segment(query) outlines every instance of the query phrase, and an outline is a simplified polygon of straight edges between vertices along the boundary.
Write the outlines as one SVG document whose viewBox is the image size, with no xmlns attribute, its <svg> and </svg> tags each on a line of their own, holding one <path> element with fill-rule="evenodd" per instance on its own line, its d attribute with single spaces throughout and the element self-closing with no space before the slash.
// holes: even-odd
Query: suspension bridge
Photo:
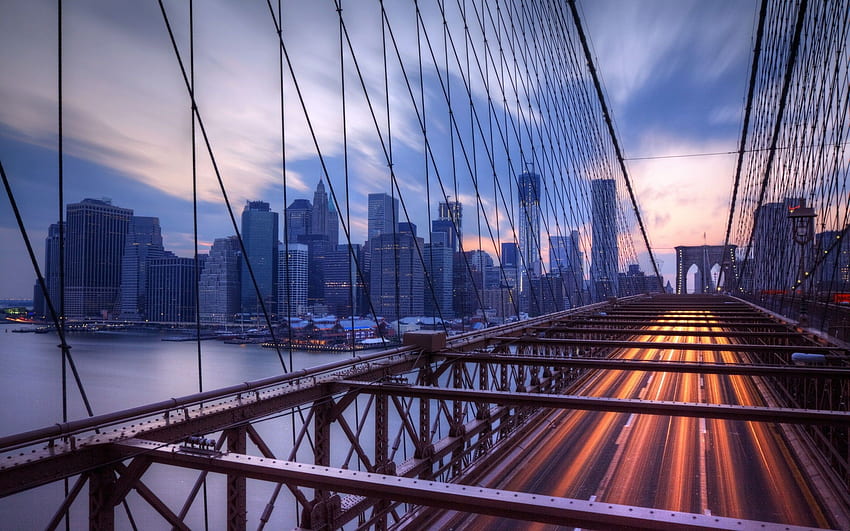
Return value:
<svg viewBox="0 0 850 531">
<path fill-rule="evenodd" d="M 81 139 L 84 108 L 67 79 L 86 38 L 80 13 L 57 2 L 37 26 L 55 35 L 55 145 L 58 205 L 41 256 L 24 190 L 29 173 L 0 150 L 3 187 L 37 281 L 36 302 L 59 343 L 63 406 L 50 424 L 0 436 L 0 498 L 15 520 L 14 504 L 37 498 L 43 528 L 141 528 L 457 529 L 568 528 L 609 529 L 801 529 L 850 527 L 850 429 L 848 351 L 850 264 L 847 174 L 849 4 L 821 1 L 761 2 L 755 12 L 751 62 L 722 245 L 677 247 L 676 295 L 667 292 L 638 200 L 582 13 L 576 2 L 431 1 L 351 3 L 338 0 L 305 7 L 259 2 L 236 8 L 256 40 L 236 70 L 263 76 L 262 149 L 231 132 L 242 120 L 203 78 L 224 62 L 204 17 L 222 6 L 162 1 L 134 9 L 133 22 L 158 28 L 147 49 L 162 62 L 147 62 L 151 76 L 164 64 L 179 112 L 153 113 L 167 142 L 147 143 L 141 131 L 124 131 L 153 153 L 127 152 L 140 181 L 159 179 L 192 198 L 190 259 L 166 253 L 155 222 L 100 199 L 66 205 L 65 187 L 74 188 L 75 159 L 86 153 L 111 153 L 114 129 Z M 136 325 L 145 322 L 186 325 L 196 345 L 195 392 L 118 410 L 91 401 L 71 330 L 86 323 Z M 211 389 L 202 332 L 237 321 L 263 333 L 279 372 Z M 297 348 L 327 340 L 331 332 L 351 354 L 296 370 Z M 282 224 L 267 203 L 249 197 L 239 225 L 235 203 L 257 173 L 282 197 Z M 83 237 L 98 213 L 107 212 L 110 234 L 122 233 L 112 283 L 101 273 L 110 239 Z M 156 282 L 179 270 L 188 294 L 157 307 Z M 312 204 L 292 197 L 309 172 L 320 177 Z M 366 351 L 355 332 L 360 325 L 388 347 Z M 319 310 L 345 315 L 323 330 Z M 128 14 L 103 7 L 103 18 L 129 19 Z M 106 155 L 120 169 L 122 156 Z M 207 255 L 198 250 L 215 237 Z"/>
</svg>

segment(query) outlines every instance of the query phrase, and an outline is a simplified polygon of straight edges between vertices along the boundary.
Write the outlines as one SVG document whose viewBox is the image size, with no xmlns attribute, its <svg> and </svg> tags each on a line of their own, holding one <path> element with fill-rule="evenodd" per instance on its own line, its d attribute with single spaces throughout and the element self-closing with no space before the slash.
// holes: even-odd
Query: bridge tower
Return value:
<svg viewBox="0 0 850 531">
<path fill-rule="evenodd" d="M 735 254 L 736 250 L 736 245 L 717 245 L 713 246 L 707 245 L 700 246 L 676 246 L 677 261 L 676 274 L 676 294 L 685 294 L 687 283 L 686 277 L 689 269 L 695 265 L 698 269 L 698 281 L 695 287 L 695 293 L 707 293 L 718 287 L 714 285 L 711 279 L 711 269 L 716 265 L 720 266 L 720 279 L 725 279 L 728 286 L 728 279 L 736 277 L 737 271 Z"/>
</svg>

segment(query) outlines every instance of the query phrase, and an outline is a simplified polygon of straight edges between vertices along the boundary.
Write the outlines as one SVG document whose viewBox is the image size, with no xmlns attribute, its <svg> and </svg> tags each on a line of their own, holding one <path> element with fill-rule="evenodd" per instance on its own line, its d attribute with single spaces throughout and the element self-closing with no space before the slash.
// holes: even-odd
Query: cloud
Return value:
<svg viewBox="0 0 850 531">
<path fill-rule="evenodd" d="M 694 0 L 673 2 L 662 0 L 631 2 L 616 0 L 597 0 L 582 3 L 583 16 L 609 96 L 615 104 L 623 104 L 648 84 L 675 82 L 674 76 L 687 75 L 703 83 L 715 81 L 730 71 L 751 50 L 741 45 L 742 39 L 750 37 L 755 9 L 754 2 L 725 3 L 722 8 Z"/>
<path fill-rule="evenodd" d="M 735 155 L 630 160 L 628 166 L 639 204 L 653 245 L 665 248 L 681 245 L 722 244 L 725 237 L 725 230 L 731 194 L 731 177 L 734 173 Z M 730 151 L 728 142 L 688 140 L 673 137 L 668 134 L 656 132 L 645 135 L 640 151 L 660 156 Z"/>
</svg>

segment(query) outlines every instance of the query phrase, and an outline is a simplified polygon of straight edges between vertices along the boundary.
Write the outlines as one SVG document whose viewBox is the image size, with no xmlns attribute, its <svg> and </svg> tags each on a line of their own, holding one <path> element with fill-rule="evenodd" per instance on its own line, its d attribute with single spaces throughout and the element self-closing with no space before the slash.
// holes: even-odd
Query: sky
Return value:
<svg viewBox="0 0 850 531">
<path fill-rule="evenodd" d="M 675 245 L 722 244 L 735 161 L 734 155 L 680 156 L 737 150 L 750 61 L 756 5 L 754 1 L 598 0 L 578 3 L 653 249 L 665 278 L 675 280 Z M 139 215 L 159 216 L 167 248 L 187 257 L 192 252 L 192 165 L 190 108 L 180 70 L 156 2 L 79 1 L 63 3 L 63 115 L 65 203 L 105 197 Z M 285 82 L 286 190 L 282 184 L 277 37 L 264 2 L 197 1 L 195 21 L 196 97 L 226 192 L 238 217 L 245 199 L 267 200 L 278 213 L 295 198 L 310 198 L 323 172 L 291 78 Z M 0 157 L 40 262 L 48 226 L 58 218 L 56 2 L 37 0 L 5 0 L 0 7 Z M 382 146 L 377 140 L 369 106 L 352 96 L 346 110 L 350 179 L 348 197 L 344 193 L 340 108 L 327 102 L 339 101 L 338 24 L 332 1 L 286 3 L 283 32 L 299 85 L 341 205 L 350 209 L 349 225 L 355 242 L 365 239 L 366 193 L 390 192 Z M 421 194 L 440 195 L 423 187 L 418 118 L 403 102 L 408 93 L 397 89 L 390 94 L 390 119 L 381 106 L 374 110 L 380 124 L 390 123 L 399 184 L 408 210 L 421 216 Z M 368 92 L 378 95 L 384 80 L 379 18 L 371 2 L 344 1 L 344 14 Z M 31 298 L 34 276 L 6 194 L 1 194 L 0 215 L 0 298 Z M 218 182 L 202 142 L 197 143 L 200 244 L 204 252 L 215 238 L 233 234 Z M 165 1 L 182 55 L 188 56 L 188 3 Z M 397 31 L 403 62 L 411 66 L 417 61 L 416 31 Z M 441 96 L 434 75 L 424 74 L 422 99 L 437 101 Z M 437 2 L 421 2 L 426 23 L 439 35 Z M 444 123 L 426 115 L 425 121 L 437 144 L 448 134 Z M 411 2 L 388 2 L 390 15 L 403 20 Z M 390 85 L 401 86 L 403 75 L 397 67 L 386 72 Z M 360 80 L 349 70 L 345 83 L 353 94 Z M 460 200 L 471 208 L 476 199 L 467 190 L 459 190 Z"/>
</svg>

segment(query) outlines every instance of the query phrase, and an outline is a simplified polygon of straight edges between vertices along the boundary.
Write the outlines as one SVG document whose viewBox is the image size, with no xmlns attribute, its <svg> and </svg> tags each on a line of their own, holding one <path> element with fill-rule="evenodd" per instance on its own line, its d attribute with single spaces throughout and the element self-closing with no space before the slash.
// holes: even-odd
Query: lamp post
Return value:
<svg viewBox="0 0 850 531">
<path fill-rule="evenodd" d="M 791 220 L 794 240 L 800 247 L 799 270 L 797 285 L 801 291 L 801 300 L 799 322 L 800 326 L 806 326 L 808 322 L 806 292 L 805 283 L 808 277 L 808 273 L 805 268 L 805 250 L 806 246 L 811 240 L 813 236 L 813 221 L 816 216 L 814 209 L 810 207 L 799 206 L 790 208 L 788 216 Z"/>
</svg>

